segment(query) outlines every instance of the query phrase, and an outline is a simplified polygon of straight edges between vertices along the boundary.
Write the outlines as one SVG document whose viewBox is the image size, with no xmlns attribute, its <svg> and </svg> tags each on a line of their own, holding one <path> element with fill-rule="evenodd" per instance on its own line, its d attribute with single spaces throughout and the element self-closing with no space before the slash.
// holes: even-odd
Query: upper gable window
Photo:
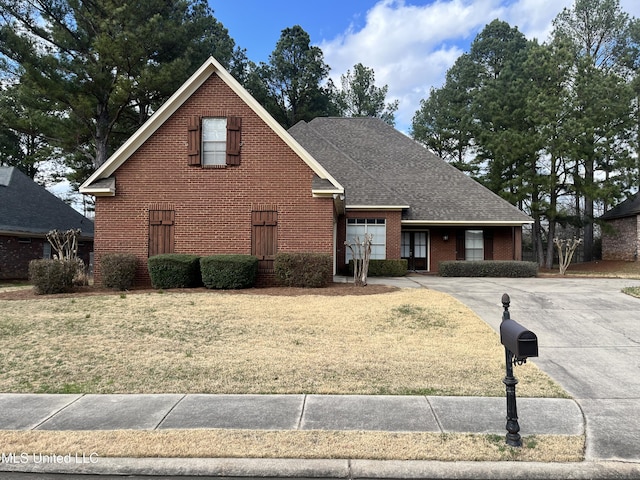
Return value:
<svg viewBox="0 0 640 480">
<path fill-rule="evenodd" d="M 227 134 L 227 118 L 202 118 L 202 153 L 203 151 L 202 162 L 203 165 L 226 165 L 226 158 L 227 150 L 226 146 Z"/>
<path fill-rule="evenodd" d="M 239 166 L 241 160 L 242 134 L 241 130 L 242 124 L 241 117 L 232 116 L 224 117 L 209 117 L 191 116 L 188 121 L 187 150 L 188 166 Z"/>
</svg>

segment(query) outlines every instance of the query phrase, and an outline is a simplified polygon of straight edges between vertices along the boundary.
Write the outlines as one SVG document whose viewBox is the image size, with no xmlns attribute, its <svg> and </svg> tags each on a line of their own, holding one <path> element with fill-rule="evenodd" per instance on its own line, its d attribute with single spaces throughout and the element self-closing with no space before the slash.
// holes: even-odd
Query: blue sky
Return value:
<svg viewBox="0 0 640 480">
<path fill-rule="evenodd" d="M 331 76 L 338 86 L 341 75 L 358 63 L 374 69 L 377 86 L 389 85 L 388 100 L 398 99 L 400 104 L 396 117 L 396 128 L 408 133 L 413 115 L 419 107 L 420 99 L 428 97 L 430 88 L 441 86 L 447 70 L 461 54 L 468 50 L 470 43 L 486 24 L 497 18 L 519 28 L 527 37 L 545 41 L 550 33 L 552 20 L 562 9 L 573 5 L 573 0 L 327 0 L 320 2 L 296 0 L 209 0 L 215 16 L 227 29 L 237 45 L 247 50 L 248 57 L 255 62 L 267 61 L 283 29 L 298 24 L 310 35 L 311 42 L 323 50 L 325 62 L 331 67 Z M 635 17 L 640 17 L 640 2 L 636 0 L 619 0 L 623 10 Z"/>
</svg>

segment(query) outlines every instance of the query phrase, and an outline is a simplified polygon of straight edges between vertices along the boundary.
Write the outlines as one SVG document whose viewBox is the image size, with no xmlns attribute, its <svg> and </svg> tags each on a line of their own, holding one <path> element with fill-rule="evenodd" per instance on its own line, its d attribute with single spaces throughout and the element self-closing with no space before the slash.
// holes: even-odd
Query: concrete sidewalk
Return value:
<svg viewBox="0 0 640 480">
<path fill-rule="evenodd" d="M 0 394 L 0 430 L 24 430 L 211 429 L 302 430 L 349 430 L 411 432 L 460 432 L 505 434 L 506 398 L 417 396 L 305 395 L 246 395 L 164 394 L 154 395 L 132 394 L 77 395 L 69 394 Z M 521 435 L 542 434 L 579 435 L 584 433 L 583 415 L 577 403 L 568 399 L 518 398 L 518 410 Z"/>
<path fill-rule="evenodd" d="M 335 430 L 410 432 L 456 432 L 505 434 L 506 398 L 417 396 L 301 395 L 242 395 L 166 394 L 154 395 L 132 394 L 79 395 L 71 394 L 0 394 L 0 430 L 39 431 L 139 429 L 144 430 L 181 429 Z M 640 465 L 615 463 L 550 464 L 513 462 L 456 462 L 280 459 L 207 459 L 103 458 L 88 456 L 81 461 L 37 462 L 35 453 L 25 461 L 10 461 L 5 455 L 0 463 L 0 472 L 64 473 L 102 475 L 159 475 L 224 477 L 333 478 L 516 478 L 640 478 Z M 518 410 L 522 435 L 542 434 L 581 435 L 585 430 L 583 414 L 575 401 L 568 399 L 518 398 Z"/>
</svg>

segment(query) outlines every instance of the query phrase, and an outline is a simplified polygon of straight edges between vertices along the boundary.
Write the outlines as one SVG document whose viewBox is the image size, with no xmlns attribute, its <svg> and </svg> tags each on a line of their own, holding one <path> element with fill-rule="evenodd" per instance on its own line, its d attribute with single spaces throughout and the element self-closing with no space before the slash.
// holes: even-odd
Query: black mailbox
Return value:
<svg viewBox="0 0 640 480">
<path fill-rule="evenodd" d="M 515 358 L 520 359 L 525 359 L 529 357 L 538 357 L 538 349 L 537 336 L 515 321 L 510 319 L 504 319 L 500 325 L 500 329 L 501 343 L 512 352 Z"/>
</svg>

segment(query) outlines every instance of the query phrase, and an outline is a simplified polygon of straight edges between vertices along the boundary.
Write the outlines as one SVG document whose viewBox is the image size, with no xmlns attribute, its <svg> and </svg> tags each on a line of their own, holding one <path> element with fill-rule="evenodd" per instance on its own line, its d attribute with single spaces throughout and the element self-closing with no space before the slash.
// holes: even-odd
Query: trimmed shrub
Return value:
<svg viewBox="0 0 640 480">
<path fill-rule="evenodd" d="M 53 294 L 69 292 L 73 290 L 74 284 L 74 278 L 78 270 L 78 265 L 76 260 L 39 259 L 30 261 L 29 266 L 29 281 L 34 285 L 34 289 L 37 294 Z"/>
<path fill-rule="evenodd" d="M 200 257 L 196 255 L 180 254 L 161 254 L 148 258 L 148 269 L 153 287 L 156 288 L 188 288 L 197 287 L 202 285 L 200 270 Z"/>
<path fill-rule="evenodd" d="M 329 254 L 311 253 L 279 253 L 275 255 L 274 265 L 275 277 L 280 285 L 292 287 L 315 288 L 326 287 L 332 279 L 333 267 L 332 258 Z"/>
<path fill-rule="evenodd" d="M 446 261 L 439 264 L 439 275 L 445 277 L 507 277 L 516 278 L 533 277 L 537 276 L 538 270 L 538 266 L 536 262 L 513 261 Z"/>
<path fill-rule="evenodd" d="M 200 268 L 202 281 L 205 287 L 215 289 L 240 289 L 253 287 L 256 283 L 258 271 L 258 261 L 257 257 L 249 255 L 215 255 L 211 256 L 200 258 Z"/>
<path fill-rule="evenodd" d="M 101 256 L 100 261 L 100 269 L 103 286 L 119 290 L 127 290 L 133 287 L 137 262 L 137 258 L 134 254 L 122 253 L 109 253 Z"/>
<path fill-rule="evenodd" d="M 406 275 L 408 270 L 408 261 L 405 259 L 371 259 L 369 262 L 368 276 L 373 277 L 397 277 Z M 353 260 L 349 260 L 349 271 L 350 275 L 353 275 Z"/>
</svg>

